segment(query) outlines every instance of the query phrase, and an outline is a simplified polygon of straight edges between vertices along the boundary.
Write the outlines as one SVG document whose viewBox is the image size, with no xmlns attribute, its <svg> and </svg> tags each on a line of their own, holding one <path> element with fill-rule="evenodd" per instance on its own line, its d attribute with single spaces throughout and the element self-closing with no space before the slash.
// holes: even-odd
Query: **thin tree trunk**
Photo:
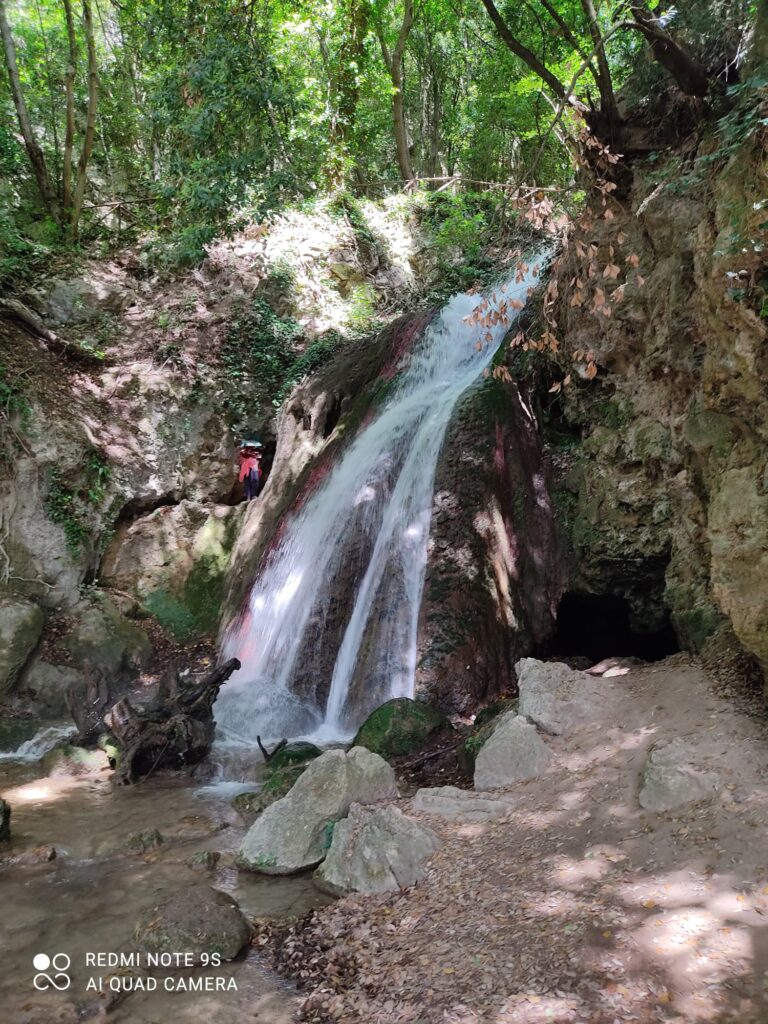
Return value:
<svg viewBox="0 0 768 1024">
<path fill-rule="evenodd" d="M 581 4 L 587 19 L 588 27 L 593 45 L 598 67 L 597 82 L 600 93 L 602 111 L 613 131 L 618 125 L 619 117 L 614 94 L 611 76 L 596 10 L 593 0 L 581 0 Z"/>
<path fill-rule="evenodd" d="M 404 100 L 404 55 L 406 44 L 414 22 L 414 13 L 413 0 L 405 0 L 403 20 L 392 55 L 390 70 L 393 86 L 393 121 L 398 165 L 403 180 L 412 180 L 414 176 L 409 148 L 407 127 L 405 119 Z"/>
<path fill-rule="evenodd" d="M 73 242 L 77 238 L 87 177 L 87 169 L 93 148 L 95 134 L 98 92 L 98 71 L 90 0 L 83 0 L 83 20 L 86 36 L 88 59 L 88 102 L 86 128 L 77 168 L 77 182 L 74 194 L 70 222 L 70 235 Z"/>
<path fill-rule="evenodd" d="M 499 13 L 492 0 L 482 0 L 483 4 L 487 11 L 500 37 L 507 47 L 527 65 L 552 91 L 559 99 L 566 100 L 567 96 L 565 86 L 537 57 L 514 36 Z"/>
<path fill-rule="evenodd" d="M 62 0 L 65 12 L 69 50 L 69 59 L 65 77 L 66 111 L 66 119 L 63 170 L 63 205 L 66 216 L 71 216 L 72 200 L 72 163 L 75 129 L 74 96 L 74 88 L 77 65 L 77 42 L 71 0 Z"/>
<path fill-rule="evenodd" d="M 7 18 L 5 0 L 0 0 L 0 33 L 2 37 L 11 92 L 21 133 L 27 153 L 36 181 L 41 200 L 46 211 L 58 220 L 58 211 L 55 194 L 52 188 L 43 152 L 36 139 L 32 126 L 21 86 L 16 58 L 15 45 Z"/>
<path fill-rule="evenodd" d="M 631 0 L 630 9 L 635 20 L 635 27 L 644 35 L 651 49 L 653 56 L 672 76 L 684 94 L 702 97 L 708 92 L 710 81 L 706 69 L 666 32 L 642 0 Z"/>
</svg>

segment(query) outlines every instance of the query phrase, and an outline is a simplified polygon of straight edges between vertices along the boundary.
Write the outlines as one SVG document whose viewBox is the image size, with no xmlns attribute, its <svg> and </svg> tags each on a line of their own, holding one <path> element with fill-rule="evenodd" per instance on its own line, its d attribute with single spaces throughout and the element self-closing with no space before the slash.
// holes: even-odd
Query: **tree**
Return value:
<svg viewBox="0 0 768 1024">
<path fill-rule="evenodd" d="M 45 211 L 58 220 L 59 208 L 56 193 L 51 183 L 45 158 L 32 126 L 24 94 L 22 90 L 16 56 L 16 48 L 7 17 L 5 0 L 0 0 L 0 33 L 2 37 L 7 72 L 19 127 L 32 170 L 34 174 L 42 204 Z"/>
<path fill-rule="evenodd" d="M 408 132 L 405 116 L 404 89 L 404 57 L 406 46 L 414 21 L 414 7 L 413 0 L 404 0 L 402 21 L 394 47 L 390 54 L 381 20 L 377 19 L 376 28 L 384 61 L 392 81 L 392 112 L 397 162 L 402 177 L 405 181 L 414 179 L 414 175 L 409 148 Z"/>
<path fill-rule="evenodd" d="M 77 47 L 75 23 L 70 0 L 63 0 L 69 51 L 69 62 L 66 74 L 66 105 L 65 146 L 61 181 L 56 186 L 52 183 L 46 159 L 33 127 L 21 82 L 16 56 L 16 47 L 7 17 L 5 0 L 0 0 L 0 32 L 2 36 L 7 71 L 18 122 L 31 167 L 33 171 L 44 210 L 59 224 L 66 227 L 71 242 L 77 239 L 87 179 L 88 166 L 92 154 L 95 134 L 98 90 L 98 75 L 96 49 L 90 0 L 82 0 L 82 24 L 86 40 L 88 59 L 88 90 L 87 119 L 78 161 L 75 186 L 72 190 L 72 163 L 75 134 L 74 87 L 77 70 Z"/>
</svg>

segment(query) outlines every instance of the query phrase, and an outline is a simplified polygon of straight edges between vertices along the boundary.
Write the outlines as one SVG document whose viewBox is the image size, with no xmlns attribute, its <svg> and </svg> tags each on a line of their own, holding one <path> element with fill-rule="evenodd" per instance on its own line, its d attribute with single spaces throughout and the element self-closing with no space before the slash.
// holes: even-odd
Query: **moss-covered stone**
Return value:
<svg viewBox="0 0 768 1024">
<path fill-rule="evenodd" d="M 286 767 L 303 764 L 321 755 L 322 750 L 310 742 L 293 742 L 279 750 L 269 759 L 268 770 L 270 774 L 274 773 Z"/>
<path fill-rule="evenodd" d="M 422 748 L 433 735 L 452 728 L 448 719 L 440 710 L 428 704 L 406 698 L 396 698 L 387 702 L 374 711 L 363 724 L 354 739 L 353 746 L 362 746 L 384 757 L 403 756 Z"/>
<path fill-rule="evenodd" d="M 269 806 L 288 794 L 297 780 L 303 773 L 307 765 L 308 761 L 302 764 L 292 765 L 267 773 L 262 788 L 255 792 L 248 791 L 237 795 L 232 801 L 232 805 L 237 812 L 248 824 L 252 824 L 261 813 Z"/>
</svg>

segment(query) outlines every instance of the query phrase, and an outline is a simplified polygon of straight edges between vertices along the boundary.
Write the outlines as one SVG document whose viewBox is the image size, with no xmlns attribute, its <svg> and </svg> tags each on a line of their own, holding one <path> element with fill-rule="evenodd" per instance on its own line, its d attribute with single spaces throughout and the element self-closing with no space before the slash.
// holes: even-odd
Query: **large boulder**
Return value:
<svg viewBox="0 0 768 1024">
<path fill-rule="evenodd" d="M 141 951 L 154 953 L 171 952 L 191 953 L 198 964 L 205 955 L 218 954 L 225 960 L 232 960 L 250 941 L 252 928 L 231 896 L 207 886 L 190 886 L 176 893 L 164 904 L 152 907 L 141 916 L 135 930 L 134 937 Z"/>
<path fill-rule="evenodd" d="M 104 557 L 100 576 L 104 583 L 137 597 L 177 639 L 183 640 L 196 634 L 215 631 L 220 613 L 224 573 L 240 523 L 241 513 L 238 507 L 184 499 L 177 504 L 161 506 L 118 530 Z"/>
<path fill-rule="evenodd" d="M 76 666 L 86 666 L 111 679 L 125 675 L 134 676 L 147 665 L 152 655 L 152 646 L 146 633 L 134 623 L 125 618 L 111 601 L 104 595 L 91 602 L 84 602 L 77 610 L 77 620 L 73 631 L 66 637 L 65 644 Z"/>
<path fill-rule="evenodd" d="M 12 688 L 21 670 L 40 639 L 43 626 L 43 613 L 37 605 L 27 600 L 5 598 L 0 601 L 0 692 L 7 691 Z"/>
<path fill-rule="evenodd" d="M 58 719 L 66 716 L 68 710 L 67 693 L 70 689 L 80 692 L 85 688 L 85 681 L 82 674 L 70 666 L 56 666 L 43 660 L 36 655 L 27 666 L 19 685 L 33 695 L 35 713 L 46 719 Z"/>
<path fill-rule="evenodd" d="M 721 779 L 718 773 L 708 770 L 700 764 L 701 757 L 690 745 L 680 738 L 675 738 L 669 741 L 657 744 L 651 751 L 644 772 L 639 802 L 644 809 L 658 813 L 673 810 L 713 796 L 721 786 Z"/>
<path fill-rule="evenodd" d="M 553 735 L 563 735 L 603 717 L 610 712 L 614 690 L 611 683 L 572 669 L 561 663 L 547 663 L 525 657 L 516 663 L 520 695 L 519 704 L 520 715 L 527 717 L 544 731 Z"/>
<path fill-rule="evenodd" d="M 242 792 L 233 798 L 232 805 L 239 815 L 250 825 L 268 807 L 288 794 L 295 783 L 305 770 L 306 765 L 298 764 L 269 773 L 265 778 L 260 790 Z"/>
<path fill-rule="evenodd" d="M 268 874 L 289 874 L 317 865 L 327 853 L 335 823 L 347 814 L 352 803 L 368 804 L 395 798 L 397 793 L 394 771 L 382 758 L 362 747 L 355 747 L 347 753 L 339 749 L 330 750 L 312 761 L 287 795 L 266 808 L 247 833 L 240 848 L 238 862 L 242 867 Z"/>
<path fill-rule="evenodd" d="M 450 722 L 440 710 L 428 704 L 406 698 L 393 698 L 377 708 L 365 721 L 355 737 L 354 745 L 364 747 L 384 757 L 404 756 L 423 747 L 434 734 L 451 729 Z"/>
<path fill-rule="evenodd" d="M 499 788 L 541 775 L 549 767 L 552 755 L 533 724 L 524 717 L 513 711 L 505 714 L 478 754 L 475 765 L 474 784 L 476 790 L 487 790 Z"/>
<path fill-rule="evenodd" d="M 431 829 L 407 817 L 393 805 L 368 809 L 354 803 L 347 818 L 336 825 L 328 854 L 316 873 L 315 878 L 320 887 L 336 895 L 344 895 L 351 892 L 377 893 L 406 888 L 415 884 L 424 876 L 428 860 L 442 843 Z"/>
</svg>

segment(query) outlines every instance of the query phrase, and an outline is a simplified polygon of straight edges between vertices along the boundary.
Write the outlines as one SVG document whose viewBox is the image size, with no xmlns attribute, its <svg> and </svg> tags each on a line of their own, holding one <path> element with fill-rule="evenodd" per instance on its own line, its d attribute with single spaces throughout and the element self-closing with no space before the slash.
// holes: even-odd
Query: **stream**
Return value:
<svg viewBox="0 0 768 1024">
<path fill-rule="evenodd" d="M 6 867 L 0 874 L 0 902 L 4 909 L 0 943 L 3 967 L 0 983 L 0 1020 L 13 1024 L 67 1024 L 84 1019 L 104 1019 L 97 993 L 85 991 L 90 977 L 109 976 L 111 969 L 86 967 L 86 953 L 115 953 L 130 949 L 134 927 L 141 912 L 173 893 L 191 885 L 208 884 L 233 894 L 246 916 L 295 916 L 328 901 L 306 877 L 274 878 L 237 871 L 233 858 L 246 828 L 230 805 L 230 793 L 218 786 L 204 786 L 187 779 L 156 777 L 134 787 L 114 788 L 106 759 L 96 754 L 80 775 L 65 760 L 48 757 L 36 763 L 3 759 L 0 763 L 0 791 L 12 807 L 12 842 L 1 850 L 5 859 L 42 844 L 55 847 L 56 858 L 40 864 Z M 277 1024 L 290 1021 L 293 990 L 269 970 L 256 948 L 243 957 L 217 968 L 157 972 L 157 990 L 130 994 L 109 1012 L 109 1021 L 118 1024 L 149 1024 L 172 1020 L 181 1024 L 229 1024 L 233 1020 L 262 1020 Z M 35 991 L 33 958 L 42 952 L 50 957 L 63 952 L 71 959 L 71 985 L 67 991 Z M 158 829 L 166 842 L 144 853 L 127 853 L 122 849 L 130 833 Z M 206 993 L 180 990 L 178 985 L 207 974 L 226 979 L 226 990 Z M 222 854 L 215 871 L 201 871 L 186 864 L 193 854 L 206 849 Z M 166 976 L 174 991 L 164 990 Z"/>
</svg>

